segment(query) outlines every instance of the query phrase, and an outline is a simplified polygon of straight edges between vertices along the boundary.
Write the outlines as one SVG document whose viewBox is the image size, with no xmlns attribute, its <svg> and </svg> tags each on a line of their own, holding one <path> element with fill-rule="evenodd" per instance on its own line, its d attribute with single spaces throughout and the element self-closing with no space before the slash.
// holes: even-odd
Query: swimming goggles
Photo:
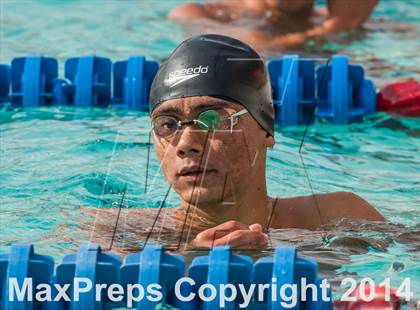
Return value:
<svg viewBox="0 0 420 310">
<path fill-rule="evenodd" d="M 238 123 L 238 117 L 249 112 L 245 109 L 236 112 L 234 109 L 226 108 L 221 109 L 211 109 L 200 113 L 197 119 L 181 121 L 172 116 L 159 116 L 152 120 L 153 130 L 157 137 L 164 138 L 168 138 L 173 135 L 185 125 L 197 125 L 199 129 L 208 131 L 223 130 L 230 130 L 232 133 L 233 127 Z"/>
</svg>

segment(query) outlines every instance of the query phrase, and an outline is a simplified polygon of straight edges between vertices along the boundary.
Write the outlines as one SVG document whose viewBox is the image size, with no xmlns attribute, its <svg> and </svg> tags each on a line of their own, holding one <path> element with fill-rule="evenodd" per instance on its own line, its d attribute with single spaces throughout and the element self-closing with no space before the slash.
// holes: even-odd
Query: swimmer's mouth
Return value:
<svg viewBox="0 0 420 310">
<path fill-rule="evenodd" d="M 203 176 L 201 175 L 206 175 L 208 174 L 217 172 L 217 170 L 213 169 L 204 169 L 197 166 L 192 166 L 194 167 L 186 167 L 182 169 L 181 169 L 179 173 L 177 173 L 177 177 L 196 178 Z"/>
</svg>

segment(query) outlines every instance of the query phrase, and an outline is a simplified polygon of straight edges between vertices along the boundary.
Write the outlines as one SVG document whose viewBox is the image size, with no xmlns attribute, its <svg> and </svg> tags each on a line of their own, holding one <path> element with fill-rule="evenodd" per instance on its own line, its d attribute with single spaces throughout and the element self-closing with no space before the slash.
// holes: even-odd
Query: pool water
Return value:
<svg viewBox="0 0 420 310">
<path fill-rule="evenodd" d="M 93 207 L 110 208 L 115 207 L 132 208 L 158 207 L 168 190 L 149 140 L 149 119 L 146 113 L 113 109 L 86 109 L 54 106 L 0 111 L 0 251 L 6 251 L 13 242 L 30 242 L 35 244 L 40 252 L 52 255 L 57 259 L 90 238 L 78 224 L 86 219 L 84 209 Z M 267 172 L 269 195 L 284 197 L 345 190 L 355 192 L 373 204 L 390 222 L 384 224 L 343 222 L 327 225 L 315 232 L 300 230 L 271 230 L 270 235 L 271 246 L 289 243 L 297 246 L 301 255 L 314 258 L 320 265 L 320 274 L 332 280 L 336 294 L 344 291 L 337 284 L 344 276 L 372 277 L 377 283 L 389 276 L 394 287 L 410 276 L 416 301 L 420 298 L 420 287 L 414 284 L 420 282 L 420 220 L 419 215 L 420 195 L 420 120 L 378 113 L 359 123 L 342 126 L 318 122 L 309 127 L 300 156 L 298 155 L 305 127 L 276 128 L 276 146 L 268 154 Z M 109 57 L 114 60 L 126 59 L 129 55 L 140 54 L 161 61 L 184 38 L 186 30 L 164 18 L 170 9 L 181 2 L 59 1 L 15 2 L 1 1 L 0 63 L 9 63 L 13 57 L 40 53 L 58 58 L 61 67 L 69 56 L 93 54 Z M 419 79 L 420 12 L 416 1 L 381 1 L 364 30 L 347 37 L 343 36 L 321 46 L 307 46 L 301 54 L 322 57 L 337 53 L 347 53 L 353 62 L 362 64 L 378 87 L 402 77 Z M 176 206 L 178 202 L 176 194 L 170 191 L 166 206 Z M 277 55 L 273 52 L 264 54 L 268 59 Z M 151 160 L 147 166 L 148 153 Z"/>
</svg>

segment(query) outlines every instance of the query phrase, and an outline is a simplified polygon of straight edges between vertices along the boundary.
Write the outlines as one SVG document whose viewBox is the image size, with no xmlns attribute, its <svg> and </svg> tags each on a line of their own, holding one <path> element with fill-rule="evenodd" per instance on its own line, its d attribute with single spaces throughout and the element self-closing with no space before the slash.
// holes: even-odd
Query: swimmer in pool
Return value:
<svg viewBox="0 0 420 310">
<path fill-rule="evenodd" d="M 241 1 L 223 1 L 204 3 L 187 3 L 177 7 L 169 13 L 169 18 L 184 24 L 196 23 L 199 28 L 200 24 L 209 31 L 227 35 L 232 35 L 241 40 L 250 44 L 260 50 L 281 50 L 299 47 L 310 40 L 318 41 L 337 33 L 350 31 L 359 28 L 368 18 L 379 0 L 327 0 L 327 10 L 314 10 L 314 0 L 243 0 Z"/>
<path fill-rule="evenodd" d="M 228 244 L 236 248 L 258 248 L 266 246 L 268 229 L 296 228 L 314 230 L 350 220 L 384 221 L 383 217 L 365 200 L 351 192 L 338 192 L 297 197 L 271 197 L 267 193 L 266 170 L 267 150 L 275 145 L 274 114 L 269 80 L 264 61 L 251 47 L 233 38 L 220 35 L 199 35 L 182 42 L 161 66 L 151 86 L 150 95 L 150 106 L 154 147 L 164 175 L 171 188 L 180 198 L 180 206 L 175 208 L 117 208 L 86 209 L 84 213 L 95 217 L 94 222 L 88 220 L 85 229 L 91 230 L 90 242 L 98 242 L 106 248 L 105 243 L 122 252 L 137 250 L 139 242 L 157 239 L 168 248 L 182 244 L 188 247 L 208 248 L 214 245 Z M 282 196 L 288 193 L 277 193 Z"/>
<path fill-rule="evenodd" d="M 264 62 L 252 48 L 238 40 L 220 35 L 201 35 L 185 40 L 161 66 L 151 86 L 150 105 L 154 146 L 165 178 L 179 196 L 182 203 L 177 210 L 184 210 L 183 214 L 196 213 L 215 225 L 200 232 L 192 242 L 199 247 L 207 247 L 229 243 L 233 246 L 262 245 L 268 240 L 265 232 L 269 228 L 295 228 L 316 229 L 322 225 L 344 218 L 383 221 L 383 217 L 365 200 L 353 193 L 339 192 L 311 196 L 284 198 L 269 197 L 267 193 L 266 176 L 266 165 L 267 149 L 274 147 L 274 113 L 268 76 Z"/>
</svg>

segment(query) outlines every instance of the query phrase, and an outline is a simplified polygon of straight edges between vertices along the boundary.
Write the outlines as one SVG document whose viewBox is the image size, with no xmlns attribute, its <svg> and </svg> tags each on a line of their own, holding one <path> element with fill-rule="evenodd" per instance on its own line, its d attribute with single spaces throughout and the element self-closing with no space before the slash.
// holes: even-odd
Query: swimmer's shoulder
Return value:
<svg viewBox="0 0 420 310">
<path fill-rule="evenodd" d="M 330 223 L 344 218 L 365 220 L 370 221 L 384 221 L 383 216 L 371 205 L 364 199 L 356 194 L 349 192 L 340 191 L 331 193 L 282 198 L 275 198 L 271 228 L 294 228 L 315 229 L 324 224 Z"/>
</svg>

